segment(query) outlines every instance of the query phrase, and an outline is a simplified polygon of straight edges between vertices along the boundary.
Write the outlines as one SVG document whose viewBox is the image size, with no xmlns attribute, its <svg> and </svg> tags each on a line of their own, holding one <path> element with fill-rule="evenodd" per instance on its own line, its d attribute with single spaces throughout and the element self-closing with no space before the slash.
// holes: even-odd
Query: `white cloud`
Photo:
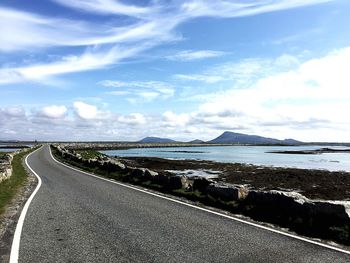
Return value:
<svg viewBox="0 0 350 263">
<path fill-rule="evenodd" d="M 221 81 L 225 79 L 221 76 L 217 75 L 213 75 L 195 74 L 175 74 L 174 77 L 176 79 L 188 81 L 199 81 L 211 84 L 214 83 Z"/>
<path fill-rule="evenodd" d="M 25 112 L 23 108 L 21 107 L 16 106 L 12 106 L 4 109 L 0 109 L 0 114 L 1 112 L 4 116 L 5 115 L 10 118 L 13 117 L 21 117 L 25 116 Z"/>
<path fill-rule="evenodd" d="M 135 42 L 148 40 L 149 41 L 159 42 L 163 40 L 172 40 L 177 38 L 171 32 L 177 21 L 166 22 L 161 18 L 155 18 L 151 21 L 145 21 L 137 22 L 124 26 L 118 26 L 99 24 L 91 24 L 91 22 L 61 18 L 53 18 L 16 10 L 0 7 L 0 15 L 2 18 L 2 23 L 0 23 L 0 34 L 4 36 L 0 44 L 0 51 L 7 52 L 13 52 L 19 50 L 25 51 L 29 48 L 47 48 L 55 46 L 87 46 L 107 44 L 118 44 Z"/>
<path fill-rule="evenodd" d="M 271 12 L 304 6 L 318 4 L 332 1 L 334 0 L 273 0 L 259 1 L 257 0 L 253 1 L 223 0 L 215 1 L 195 0 L 190 1 L 185 1 L 182 5 L 182 10 L 186 15 L 196 17 L 202 16 L 225 17 L 238 17 L 255 15 L 263 13 Z"/>
<path fill-rule="evenodd" d="M 2 19 L 0 25 L 0 33 L 3 37 L 0 46 L 0 51 L 7 52 L 11 52 L 19 50 L 26 50 L 29 48 L 40 48 L 52 46 L 84 45 L 84 44 L 92 35 L 99 36 L 98 32 L 107 31 L 103 27 L 99 27 L 100 30 L 92 31 L 93 26 L 86 22 L 66 19 L 55 19 L 42 16 L 26 12 L 0 7 L 0 15 Z"/>
<path fill-rule="evenodd" d="M 0 69 L 0 84 L 4 84 L 29 81 L 45 81 L 54 76 L 58 75 L 102 68 L 115 63 L 120 60 L 126 57 L 130 57 L 138 52 L 145 47 L 140 46 L 125 50 L 115 47 L 105 51 L 87 52 L 79 56 L 68 56 L 58 61 L 50 63 L 32 65 L 24 67 L 6 68 Z"/>
<path fill-rule="evenodd" d="M 98 113 L 97 107 L 93 105 L 88 104 L 80 101 L 76 101 L 73 105 L 76 112 L 79 117 L 83 119 L 89 120 L 94 119 L 97 117 Z"/>
<path fill-rule="evenodd" d="M 94 13 L 105 14 L 118 14 L 130 16 L 140 16 L 152 12 L 152 9 L 147 7 L 141 7 L 130 5 L 123 4 L 119 1 L 113 0 L 77 0 L 73 1 L 67 0 L 52 0 L 58 3 L 69 7 L 86 11 Z"/>
<path fill-rule="evenodd" d="M 203 82 L 208 84 L 212 84 L 225 81 L 233 82 L 237 85 L 249 85 L 258 79 L 272 74 L 277 72 L 281 72 L 293 68 L 299 64 L 299 60 L 297 57 L 287 54 L 283 54 L 275 59 L 259 58 L 249 58 L 234 62 L 229 62 L 217 65 L 214 66 L 200 73 L 190 74 L 175 74 L 173 77 L 178 80 L 187 81 Z"/>
<path fill-rule="evenodd" d="M 343 114 L 350 111 L 350 91 L 347 84 L 350 83 L 350 77 L 346 69 L 350 67 L 350 48 L 344 48 L 317 59 L 312 59 L 299 64 L 292 69 L 281 72 L 277 64 L 271 64 L 276 66 L 275 72 L 271 66 L 268 74 L 260 76 L 252 83 L 248 80 L 248 86 L 244 82 L 236 84 L 233 88 L 218 94 L 212 93 L 207 95 L 206 102 L 200 105 L 194 116 L 193 121 L 202 125 L 209 122 L 232 128 L 242 126 L 241 131 L 278 137 L 282 134 L 290 134 L 289 138 L 297 135 L 297 139 L 306 140 L 329 140 L 338 141 L 337 136 L 350 139 L 346 132 L 350 127 L 350 123 Z M 327 130 L 327 133 L 317 132 Z M 334 134 L 328 131 L 335 130 Z M 297 62 L 293 59 L 293 65 Z"/>
<path fill-rule="evenodd" d="M 47 106 L 42 109 L 41 114 L 46 117 L 53 118 L 61 118 L 65 116 L 67 112 L 67 110 L 66 106 L 62 105 L 58 106 L 59 105 L 50 105 L 52 106 Z"/>
<path fill-rule="evenodd" d="M 203 59 L 208 58 L 212 58 L 222 56 L 226 54 L 226 53 L 221 51 L 207 50 L 191 51 L 193 50 L 184 50 L 186 51 L 181 51 L 175 54 L 167 56 L 166 58 L 170 60 L 179 61 L 190 61 Z"/>
<path fill-rule="evenodd" d="M 132 114 L 121 116 L 118 119 L 119 122 L 131 125 L 141 125 L 146 123 L 146 119 L 144 115 L 139 113 L 130 113 Z"/>
<path fill-rule="evenodd" d="M 29 65 L 3 66 L 0 70 L 0 84 L 4 84 L 28 81 L 43 81 L 47 82 L 49 78 L 56 75 L 89 70 L 103 68 L 135 55 L 145 50 L 165 42 L 173 41 L 180 38 L 173 31 L 179 24 L 199 16 L 232 17 L 250 15 L 280 10 L 318 3 L 327 2 L 327 0 L 311 0 L 307 1 L 293 0 L 279 1 L 275 0 L 263 1 L 251 1 L 247 3 L 236 1 L 178 1 L 171 4 L 160 1 L 152 1 L 150 5 L 138 6 L 125 4 L 119 1 L 107 0 L 70 1 L 66 0 L 56 0 L 56 2 L 71 8 L 78 9 L 96 14 L 104 14 L 125 15 L 134 17 L 124 27 L 116 26 L 114 21 L 103 23 L 94 23 L 74 19 L 60 18 L 53 18 L 27 12 L 0 7 L 0 15 L 2 19 L 0 26 L 0 35 L 5 36 L 0 43 L 0 52 L 15 52 L 19 50 L 26 52 L 30 50 L 35 53 L 43 48 L 77 46 L 78 55 L 67 54 L 59 56 L 63 58 L 53 62 L 40 62 Z M 218 51 L 203 50 L 199 51 L 185 51 L 178 53 L 173 57 L 182 60 L 190 60 L 223 55 Z M 216 80 L 207 76 L 208 82 L 212 83 Z M 97 44 L 100 51 L 94 51 Z M 86 48 L 91 48 L 87 52 Z"/>
<path fill-rule="evenodd" d="M 105 87 L 112 88 L 116 88 L 124 90 L 118 90 L 108 91 L 107 93 L 112 95 L 121 96 L 127 96 L 127 100 L 132 103 L 137 103 L 148 102 L 152 101 L 157 98 L 167 99 L 173 96 L 175 91 L 173 86 L 164 82 L 158 81 L 133 81 L 127 82 L 111 80 L 105 80 L 99 83 Z"/>
<path fill-rule="evenodd" d="M 163 113 L 164 124 L 162 125 L 177 127 L 183 127 L 187 125 L 190 119 L 190 115 L 188 114 L 182 113 L 184 114 L 176 114 L 170 111 L 167 111 Z"/>
</svg>

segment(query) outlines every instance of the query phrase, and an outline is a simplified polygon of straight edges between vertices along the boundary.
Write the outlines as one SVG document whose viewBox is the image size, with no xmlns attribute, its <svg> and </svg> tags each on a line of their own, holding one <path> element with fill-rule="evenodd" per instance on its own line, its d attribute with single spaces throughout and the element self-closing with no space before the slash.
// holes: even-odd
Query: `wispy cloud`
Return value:
<svg viewBox="0 0 350 263">
<path fill-rule="evenodd" d="M 232 130 L 279 138 L 286 136 L 306 141 L 323 140 L 330 140 L 337 141 L 341 138 L 349 138 L 350 121 L 343 116 L 349 109 L 350 92 L 348 86 L 350 82 L 350 76 L 347 69 L 350 68 L 350 47 L 335 50 L 326 55 L 300 62 L 292 68 L 281 70 L 279 64 L 271 64 L 268 74 L 260 76 L 247 86 L 243 83 L 234 84 L 225 92 L 208 94 L 206 101 L 202 102 L 195 110 L 188 112 L 177 112 L 169 110 L 150 115 L 146 113 L 135 112 L 128 114 L 119 114 L 115 112 L 110 112 L 92 103 L 88 103 L 83 100 L 75 101 L 70 105 L 49 105 L 35 111 L 26 110 L 21 107 L 0 108 L 0 136 L 7 139 L 16 138 L 21 135 L 22 139 L 67 139 L 66 135 L 70 134 L 70 139 L 118 139 L 135 140 L 150 134 L 158 135 L 167 134 L 167 137 L 180 138 L 200 136 L 201 139 L 209 139 L 217 135 L 224 130 Z M 140 87 L 144 87 L 143 91 L 151 93 L 162 88 L 167 84 L 155 82 L 136 82 L 106 81 L 104 85 L 111 89 L 131 91 Z M 143 128 L 135 129 L 138 125 Z"/>
<path fill-rule="evenodd" d="M 307 1 L 293 0 L 276 1 L 278 0 L 244 2 L 235 0 L 229 1 L 175 1 L 170 3 L 166 1 L 152 1 L 147 5 L 138 6 L 124 3 L 114 0 L 93 0 L 83 1 L 53 0 L 58 4 L 74 9 L 78 9 L 84 12 L 89 12 L 93 15 L 107 15 L 103 23 L 70 18 L 58 17 L 54 18 L 22 11 L 0 7 L 1 22 L 0 27 L 0 35 L 4 36 L 0 43 L 0 52 L 11 54 L 18 51 L 26 52 L 30 49 L 33 54 L 40 53 L 42 48 L 75 47 L 74 52 L 70 49 L 62 49 L 58 60 L 51 62 L 39 62 L 27 65 L 14 61 L 11 66 L 2 65 L 0 72 L 0 84 L 13 83 L 27 81 L 46 81 L 52 76 L 69 73 L 103 68 L 138 54 L 143 51 L 166 42 L 178 40 L 180 36 L 174 31 L 178 25 L 194 18 L 201 16 L 230 17 L 251 15 L 281 10 L 307 5 L 326 2 L 331 0 L 311 0 Z M 187 61 L 224 55 L 221 51 L 200 50 L 198 51 L 184 51 L 167 58 L 178 60 Z M 122 27 L 117 22 L 121 15 L 129 16 L 133 18 L 124 20 Z"/>
<path fill-rule="evenodd" d="M 0 7 L 0 15 L 2 19 L 0 29 L 0 34 L 6 36 L 0 43 L 0 52 L 13 52 L 18 50 L 37 49 L 56 47 L 79 46 L 85 48 L 99 45 L 104 52 L 81 51 L 78 55 L 65 54 L 60 60 L 50 63 L 42 63 L 24 66 L 20 65 L 9 68 L 4 67 L 0 69 L 1 84 L 30 80 L 43 80 L 48 77 L 55 75 L 101 68 L 134 55 L 146 49 L 179 38 L 173 31 L 177 25 L 195 17 L 202 16 L 232 17 L 249 15 L 286 9 L 300 6 L 327 2 L 327 0 L 289 1 L 252 1 L 245 3 L 238 1 L 217 1 L 213 2 L 196 0 L 188 2 L 175 2 L 167 5 L 161 1 L 157 1 L 147 6 L 139 6 L 124 4 L 119 1 L 107 0 L 70 1 L 64 0 L 55 0 L 56 3 L 72 8 L 97 14 L 122 15 L 132 16 L 136 19 L 122 27 L 108 23 L 102 24 L 64 18 L 51 18 L 36 14 Z M 202 50 L 200 51 L 183 51 L 167 58 L 178 60 L 187 61 L 224 55 L 221 51 Z"/>
<path fill-rule="evenodd" d="M 0 69 L 0 84 L 7 84 L 19 82 L 32 81 L 44 82 L 57 75 L 103 68 L 109 65 L 111 65 L 127 57 L 131 57 L 149 46 L 145 45 L 145 46 L 130 47 L 126 50 L 116 46 L 110 49 L 101 51 L 88 51 L 81 55 L 77 56 L 72 55 L 65 57 L 60 60 L 51 63 L 35 64 L 23 67 L 4 68 Z"/>
<path fill-rule="evenodd" d="M 97 28 L 94 26 L 87 22 L 62 18 L 56 19 L 16 10 L 0 7 L 0 14 L 1 18 L 0 29 L 0 33 L 3 37 L 0 43 L 0 52 L 11 52 L 21 50 L 25 51 L 29 48 L 39 48 L 57 46 L 86 45 L 90 42 L 91 35 L 99 36 L 103 36 L 100 32 L 106 31 L 107 27 L 100 26 Z M 92 28 L 96 28 L 95 32 Z"/>
<path fill-rule="evenodd" d="M 226 53 L 221 51 L 207 50 L 191 51 L 193 50 L 184 50 L 186 51 L 181 51 L 176 53 L 172 55 L 166 56 L 167 59 L 177 61 L 190 61 L 203 59 L 210 58 L 219 57 L 225 55 Z"/>
<path fill-rule="evenodd" d="M 182 10 L 186 15 L 194 17 L 204 16 L 221 17 L 238 17 L 255 15 L 263 13 L 271 12 L 304 6 L 317 4 L 334 1 L 335 0 L 308 0 L 304 1 L 296 0 L 273 0 L 259 1 L 255 0 L 251 1 L 227 0 L 214 1 L 196 0 L 190 1 L 184 1 L 181 7 Z"/>
<path fill-rule="evenodd" d="M 244 59 L 234 62 L 228 62 L 220 64 L 215 65 L 199 73 L 185 74 L 175 74 L 172 78 L 183 81 L 191 81 L 202 82 L 210 84 L 226 81 L 230 81 L 230 83 L 242 84 L 244 83 L 248 84 L 257 79 L 270 74 L 277 71 L 284 71 L 291 68 L 296 67 L 299 63 L 299 59 L 295 56 L 287 54 L 283 54 L 275 59 L 259 58 L 250 58 Z"/>
<path fill-rule="evenodd" d="M 149 102 L 157 98 L 167 99 L 173 96 L 175 91 L 173 86 L 164 82 L 156 81 L 135 81 L 125 82 L 121 81 L 106 80 L 99 83 L 106 87 L 112 88 L 116 88 L 119 90 L 108 91 L 107 93 L 112 95 L 121 96 L 127 96 L 127 100 L 132 103 L 143 102 Z"/>
<path fill-rule="evenodd" d="M 77 9 L 94 13 L 105 14 L 116 14 L 121 15 L 134 16 L 138 17 L 153 12 L 152 7 L 143 7 L 132 5 L 128 5 L 124 4 L 119 1 L 115 0 L 77 0 L 73 1 L 67 0 L 51 0 L 53 1 L 71 8 Z"/>
</svg>

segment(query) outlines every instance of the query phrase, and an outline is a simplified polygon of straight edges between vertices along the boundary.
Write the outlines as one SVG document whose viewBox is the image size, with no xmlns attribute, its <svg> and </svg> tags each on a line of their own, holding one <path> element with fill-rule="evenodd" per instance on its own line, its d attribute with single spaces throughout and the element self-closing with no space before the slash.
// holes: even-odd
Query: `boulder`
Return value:
<svg viewBox="0 0 350 263">
<path fill-rule="evenodd" d="M 313 201 L 298 193 L 277 191 L 250 191 L 247 197 L 244 201 L 245 207 L 249 209 L 244 212 L 255 219 L 273 223 L 290 228 L 298 232 L 310 235 L 316 235 L 325 238 L 335 238 L 344 242 L 350 242 L 349 228 L 350 226 L 350 218 L 348 213 L 350 205 L 350 202 L 322 201 Z"/>
<path fill-rule="evenodd" d="M 304 203 L 304 205 L 306 212 L 307 212 L 309 217 L 314 218 L 327 222 L 332 222 L 336 225 L 343 224 L 347 221 L 350 225 L 350 218 L 347 210 L 347 206 L 349 202 L 333 202 L 315 201 L 313 202 L 308 202 Z"/>
<path fill-rule="evenodd" d="M 117 170 L 125 170 L 126 168 L 126 166 L 122 163 L 119 161 L 112 159 L 110 159 L 109 162 L 116 167 Z"/>
<path fill-rule="evenodd" d="M 188 177 L 184 175 L 180 177 L 181 179 L 182 188 L 186 190 L 192 190 L 192 184 Z"/>
<path fill-rule="evenodd" d="M 168 188 L 173 190 L 177 189 L 181 189 L 182 187 L 182 181 L 180 176 L 179 176 L 174 175 L 169 177 Z"/>
<path fill-rule="evenodd" d="M 139 178 L 144 177 L 145 173 L 145 169 L 139 168 L 133 168 L 130 173 L 131 177 L 135 177 Z"/>
<path fill-rule="evenodd" d="M 209 185 L 208 185 L 206 190 L 208 194 L 215 198 L 218 198 L 222 200 L 229 201 L 235 201 L 240 200 L 246 198 L 246 197 L 248 193 L 248 189 L 243 186 L 238 186 L 230 184 L 222 183 L 213 183 Z"/>
<path fill-rule="evenodd" d="M 144 175 L 146 180 L 150 180 L 152 181 L 155 177 L 159 175 L 157 172 L 144 168 L 143 167 L 144 173 Z"/>
<path fill-rule="evenodd" d="M 214 181 L 206 179 L 207 178 L 201 177 L 195 177 L 193 181 L 193 189 L 194 191 L 197 190 L 203 193 L 206 193 L 206 190 L 208 186 L 212 183 L 214 183 Z"/>
<path fill-rule="evenodd" d="M 164 186 L 168 186 L 169 184 L 169 177 L 163 174 L 159 174 L 158 173 L 154 174 L 151 178 L 152 183 L 153 183 Z"/>
</svg>

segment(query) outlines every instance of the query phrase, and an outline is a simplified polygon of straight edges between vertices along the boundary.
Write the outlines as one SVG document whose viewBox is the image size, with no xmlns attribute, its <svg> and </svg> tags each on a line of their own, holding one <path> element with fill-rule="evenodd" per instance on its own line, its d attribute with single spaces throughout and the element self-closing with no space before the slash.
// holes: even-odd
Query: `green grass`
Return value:
<svg viewBox="0 0 350 263">
<path fill-rule="evenodd" d="M 8 179 L 0 183 L 0 215 L 4 212 L 5 208 L 11 201 L 16 194 L 19 189 L 23 186 L 26 181 L 27 177 L 27 173 L 25 169 L 22 164 L 22 161 L 25 156 L 31 152 L 35 150 L 35 149 L 22 153 L 20 153 L 14 156 L 13 160 L 12 161 L 12 170 L 13 168 L 12 176 Z"/>
<path fill-rule="evenodd" d="M 103 156 L 105 155 L 99 152 L 94 150 L 80 150 L 75 152 L 79 153 L 82 157 L 82 158 L 87 159 L 91 159 L 95 158 L 99 156 Z"/>
</svg>

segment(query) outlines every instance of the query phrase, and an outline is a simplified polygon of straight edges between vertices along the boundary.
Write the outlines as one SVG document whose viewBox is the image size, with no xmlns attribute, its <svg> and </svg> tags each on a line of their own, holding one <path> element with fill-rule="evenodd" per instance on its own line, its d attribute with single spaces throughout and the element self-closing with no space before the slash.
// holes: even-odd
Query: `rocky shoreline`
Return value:
<svg viewBox="0 0 350 263">
<path fill-rule="evenodd" d="M 271 223 L 288 228 L 298 233 L 309 236 L 332 240 L 348 245 L 350 244 L 350 202 L 346 200 L 327 200 L 311 199 L 295 191 L 287 190 L 276 190 L 265 186 L 258 188 L 251 182 L 240 180 L 234 176 L 241 174 L 242 179 L 258 177 L 266 171 L 257 174 L 262 168 L 251 166 L 239 167 L 235 164 L 222 170 L 222 174 L 215 179 L 209 179 L 201 177 L 178 176 L 168 170 L 189 169 L 189 162 L 191 162 L 191 168 L 212 169 L 218 169 L 213 162 L 182 161 L 178 162 L 156 158 L 136 158 L 120 159 L 107 157 L 102 155 L 95 158 L 86 159 L 76 152 L 57 145 L 52 148 L 56 156 L 65 162 L 110 178 L 155 189 L 162 192 L 174 194 L 191 200 L 248 216 L 256 220 Z M 226 170 L 236 168 L 235 174 L 230 176 Z M 264 177 L 265 185 L 269 183 Z M 339 174 L 341 181 L 341 176 L 347 176 L 344 174 Z M 297 173 L 297 177 L 303 176 Z"/>
<path fill-rule="evenodd" d="M 174 160 L 152 157 L 127 157 L 118 159 L 130 166 L 147 168 L 158 172 L 171 171 L 175 174 L 184 174 L 185 171 L 203 171 L 214 180 L 234 184 L 238 184 L 247 185 L 250 189 L 266 191 L 271 190 L 276 190 L 300 193 L 311 199 L 336 200 L 350 201 L 350 173 L 348 172 L 305 169 L 292 168 L 270 167 L 236 163 L 223 163 L 211 161 L 185 160 Z M 210 174 L 212 170 L 213 174 Z"/>
</svg>

